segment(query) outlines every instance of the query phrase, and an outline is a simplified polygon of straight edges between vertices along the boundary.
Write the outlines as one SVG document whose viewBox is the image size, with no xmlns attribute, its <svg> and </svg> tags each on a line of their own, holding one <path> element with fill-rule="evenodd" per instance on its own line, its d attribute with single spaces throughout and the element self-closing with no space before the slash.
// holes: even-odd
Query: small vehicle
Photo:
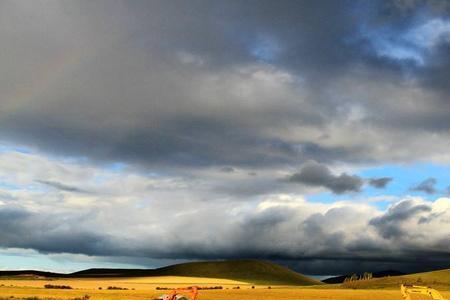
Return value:
<svg viewBox="0 0 450 300">
<path fill-rule="evenodd" d="M 410 294 L 417 294 L 426 295 L 430 297 L 434 300 L 446 300 L 438 291 L 432 288 L 424 286 L 408 285 L 403 285 L 403 283 L 400 287 L 401 293 L 404 299 L 405 300 L 411 300 Z"/>
<path fill-rule="evenodd" d="M 194 286 L 190 286 L 192 287 L 180 288 L 179 288 L 172 290 L 170 294 L 160 296 L 154 300 L 197 300 L 198 292 L 198 287 Z M 183 292 L 190 292 L 190 298 L 188 298 L 180 293 L 182 293 Z"/>
</svg>

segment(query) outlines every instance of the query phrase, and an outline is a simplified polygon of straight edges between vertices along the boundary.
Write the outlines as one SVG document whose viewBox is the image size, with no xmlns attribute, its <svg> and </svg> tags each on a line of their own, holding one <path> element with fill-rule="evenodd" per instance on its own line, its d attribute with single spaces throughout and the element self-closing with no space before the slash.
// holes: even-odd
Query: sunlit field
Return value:
<svg viewBox="0 0 450 300">
<path fill-rule="evenodd" d="M 27 278 L 19 279 L 6 279 L 0 280 L 0 298 L 22 298 L 37 297 L 41 299 L 49 298 L 58 299 L 69 299 L 82 298 L 86 295 L 93 300 L 100 299 L 109 300 L 124 299 L 144 299 L 149 300 L 168 292 L 155 289 L 160 286 L 169 288 L 193 285 L 204 286 L 222 286 L 223 290 L 200 290 L 199 295 L 199 300 L 221 300 L 229 299 L 237 300 L 241 299 L 314 300 L 328 299 L 343 300 L 372 300 L 385 299 L 389 300 L 402 299 L 398 289 L 348 289 L 338 286 L 322 286 L 303 288 L 298 287 L 264 286 L 253 286 L 247 283 L 236 281 L 220 279 L 185 277 L 165 276 L 164 277 L 144 278 L 87 279 L 59 279 L 51 280 L 38 278 L 34 279 Z M 43 287 L 48 284 L 69 286 L 73 289 L 47 289 Z M 450 299 L 450 292 L 444 290 L 443 295 Z M 111 286 L 125 290 L 107 290 Z M 423 299 L 418 297 L 412 299 Z"/>
<path fill-rule="evenodd" d="M 154 290 L 158 287 L 168 287 L 172 288 L 180 286 L 190 286 L 194 285 L 199 286 L 214 286 L 219 285 L 225 288 L 232 288 L 238 286 L 249 286 L 249 284 L 244 282 L 224 279 L 205 278 L 193 277 L 169 276 L 162 276 L 158 277 L 147 277 L 125 278 L 111 278 L 104 279 L 100 278 L 90 279 L 77 279 L 73 278 L 69 279 L 27 278 L 0 280 L 0 286 L 5 287 L 11 287 L 9 286 L 28 288 L 43 288 L 46 284 L 70 286 L 74 289 L 84 289 L 91 290 L 106 289 L 111 286 L 115 287 L 124 288 L 131 290 Z"/>
<path fill-rule="evenodd" d="M 334 289 L 307 289 L 285 288 L 274 288 L 270 289 L 264 288 L 257 288 L 253 289 L 247 288 L 238 289 L 208 290 L 200 291 L 199 299 L 211 300 L 234 299 L 290 299 L 306 300 L 315 299 L 358 300 L 397 299 L 401 299 L 400 293 L 396 290 L 356 290 Z M 87 289 L 65 290 L 51 290 L 40 288 L 2 287 L 0 293 L 1 297 L 9 297 L 13 296 L 19 298 L 33 297 L 66 299 L 81 298 L 85 295 L 90 296 L 90 299 L 103 299 L 107 300 L 124 299 L 153 299 L 165 292 L 153 289 L 143 290 L 126 290 L 116 291 Z"/>
</svg>

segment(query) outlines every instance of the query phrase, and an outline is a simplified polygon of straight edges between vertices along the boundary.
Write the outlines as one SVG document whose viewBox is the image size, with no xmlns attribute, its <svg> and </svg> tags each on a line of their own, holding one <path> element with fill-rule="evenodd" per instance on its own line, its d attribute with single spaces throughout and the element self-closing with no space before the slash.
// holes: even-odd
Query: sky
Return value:
<svg viewBox="0 0 450 300">
<path fill-rule="evenodd" d="M 0 0 L 0 269 L 35 269 L 69 272 L 92 267 L 151 268 L 184 261 L 247 258 L 272 260 L 309 275 L 328 275 L 391 269 L 408 272 L 450 268 L 450 2 L 434 0 L 238 1 L 195 0 L 109 1 Z"/>
</svg>

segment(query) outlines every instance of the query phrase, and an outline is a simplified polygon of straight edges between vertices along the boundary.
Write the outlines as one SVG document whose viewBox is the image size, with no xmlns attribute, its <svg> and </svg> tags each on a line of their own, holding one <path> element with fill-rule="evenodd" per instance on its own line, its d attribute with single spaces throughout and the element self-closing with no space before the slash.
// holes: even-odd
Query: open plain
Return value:
<svg viewBox="0 0 450 300">
<path fill-rule="evenodd" d="M 399 290 L 394 288 L 362 289 L 354 289 L 339 285 L 325 285 L 306 287 L 280 286 L 253 285 L 244 282 L 222 279 L 168 276 L 159 277 L 123 278 L 108 279 L 110 278 L 80 279 L 75 278 L 65 279 L 30 278 L 6 278 L 0 280 L 0 299 L 23 299 L 36 297 L 40 299 L 81 299 L 87 295 L 92 300 L 149 300 L 168 292 L 156 289 L 161 287 L 172 288 L 192 285 L 203 286 L 223 286 L 221 290 L 201 290 L 199 294 L 199 300 L 249 300 L 253 299 L 302 300 L 391 300 L 402 299 Z M 46 284 L 72 287 L 72 289 L 45 289 Z M 442 291 L 443 296 L 450 299 L 450 291 Z M 108 287 L 122 288 L 124 290 L 108 290 Z M 423 299 L 418 296 L 413 299 Z"/>
</svg>

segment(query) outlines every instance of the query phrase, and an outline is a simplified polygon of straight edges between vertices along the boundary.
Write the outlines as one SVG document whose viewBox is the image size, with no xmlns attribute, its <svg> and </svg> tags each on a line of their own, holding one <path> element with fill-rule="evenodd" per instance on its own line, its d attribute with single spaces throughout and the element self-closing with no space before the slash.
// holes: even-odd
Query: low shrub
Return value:
<svg viewBox="0 0 450 300">
<path fill-rule="evenodd" d="M 70 286 L 64 285 L 60 285 L 46 284 L 44 287 L 47 289 L 72 289 L 72 287 Z"/>
<path fill-rule="evenodd" d="M 113 286 L 110 286 L 106 289 L 111 290 L 128 290 L 128 288 L 125 288 Z"/>
</svg>

